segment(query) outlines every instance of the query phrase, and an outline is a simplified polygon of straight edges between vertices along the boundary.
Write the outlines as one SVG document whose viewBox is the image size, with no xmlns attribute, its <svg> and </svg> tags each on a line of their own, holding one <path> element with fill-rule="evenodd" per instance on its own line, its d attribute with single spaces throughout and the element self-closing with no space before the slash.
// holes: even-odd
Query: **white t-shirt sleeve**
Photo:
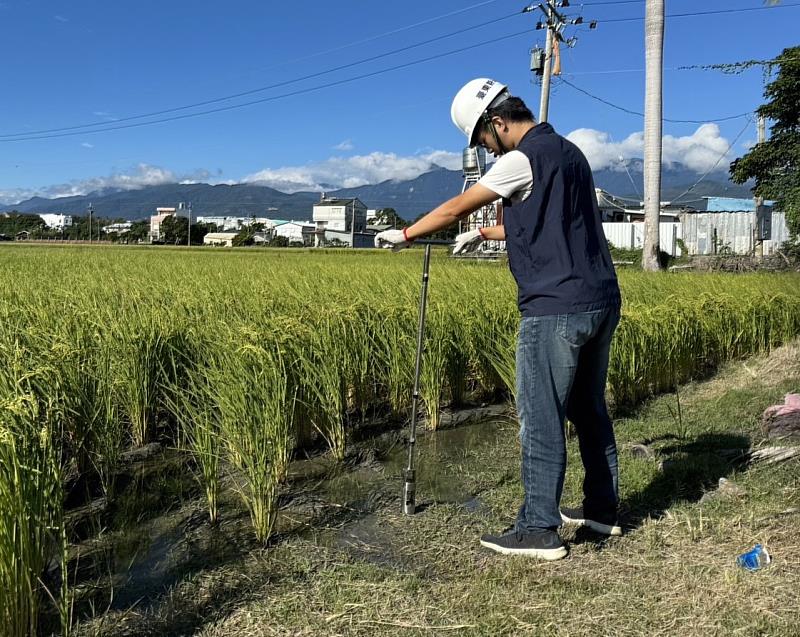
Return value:
<svg viewBox="0 0 800 637">
<path fill-rule="evenodd" d="M 485 175 L 477 182 L 501 196 L 515 202 L 525 199 L 531 192 L 533 185 L 533 178 L 530 163 L 526 156 L 521 151 L 513 150 L 498 158 Z"/>
</svg>

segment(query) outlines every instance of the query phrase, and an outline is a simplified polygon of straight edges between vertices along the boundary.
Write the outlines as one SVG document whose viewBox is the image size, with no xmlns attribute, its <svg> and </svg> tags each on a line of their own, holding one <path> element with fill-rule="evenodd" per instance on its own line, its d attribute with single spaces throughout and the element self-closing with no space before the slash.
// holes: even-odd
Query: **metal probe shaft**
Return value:
<svg viewBox="0 0 800 637">
<path fill-rule="evenodd" d="M 419 383 L 423 346 L 429 272 L 431 245 L 426 243 L 425 247 L 418 324 L 417 341 L 411 414 L 410 431 L 408 442 L 408 460 L 404 475 L 403 504 L 403 513 L 412 516 L 415 512 L 415 489 L 416 485 L 414 465 L 414 451 L 416 439 L 416 425 L 419 397 Z"/>
</svg>

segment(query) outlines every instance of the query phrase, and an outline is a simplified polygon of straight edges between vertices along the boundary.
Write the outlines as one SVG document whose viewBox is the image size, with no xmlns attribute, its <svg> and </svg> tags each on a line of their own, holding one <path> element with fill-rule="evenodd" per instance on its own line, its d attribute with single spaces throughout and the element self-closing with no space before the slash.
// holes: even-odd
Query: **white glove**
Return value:
<svg viewBox="0 0 800 637">
<path fill-rule="evenodd" d="M 485 239 L 479 228 L 478 229 L 462 233 L 456 236 L 453 254 L 464 254 L 475 251 Z"/>
<path fill-rule="evenodd" d="M 375 248 L 386 248 L 396 252 L 409 247 L 414 242 L 406 238 L 405 229 L 400 230 L 392 229 L 378 233 L 375 237 Z"/>
</svg>

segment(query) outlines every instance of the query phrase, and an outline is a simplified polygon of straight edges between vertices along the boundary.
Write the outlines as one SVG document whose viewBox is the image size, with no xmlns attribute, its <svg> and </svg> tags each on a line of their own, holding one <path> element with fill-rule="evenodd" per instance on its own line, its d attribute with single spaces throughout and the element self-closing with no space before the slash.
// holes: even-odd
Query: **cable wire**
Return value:
<svg viewBox="0 0 800 637">
<path fill-rule="evenodd" d="M 682 193 L 673 199 L 670 203 L 674 203 L 676 202 L 685 195 L 689 193 L 710 174 L 730 151 L 745 131 L 749 125 L 753 122 L 752 118 L 748 117 L 748 120 L 745 125 L 733 141 L 729 145 L 727 149 L 723 152 L 711 168 L 706 171 L 696 182 Z"/>
<path fill-rule="evenodd" d="M 559 77 L 560 81 L 581 93 L 604 104 L 623 112 L 641 117 L 644 117 L 644 113 L 623 107 L 597 96 L 575 85 L 563 77 Z M 733 120 L 748 116 L 750 112 L 748 112 L 730 116 L 710 119 L 694 120 L 686 119 L 688 120 L 666 118 L 662 118 L 662 121 L 672 123 L 685 123 L 700 124 L 714 122 L 720 122 Z"/>
<path fill-rule="evenodd" d="M 481 42 L 409 62 L 316 86 L 236 104 L 219 107 L 198 112 L 172 116 L 144 122 L 138 122 L 76 131 L 62 132 L 44 135 L 28 134 L 24 135 L 20 134 L 13 138 L 0 138 L 0 143 L 57 138 L 132 128 L 185 119 L 237 109 L 257 104 L 264 103 L 298 95 L 305 94 L 375 76 L 420 64 L 484 46 L 490 46 L 494 42 Z M 530 34 L 530 29 L 503 36 L 494 39 L 509 39 Z"/>
<path fill-rule="evenodd" d="M 115 119 L 114 123 L 126 122 L 158 116 L 222 102 L 293 84 L 357 66 L 416 48 L 470 31 L 503 21 L 520 14 L 517 12 L 461 29 L 414 44 L 409 45 L 367 58 L 296 78 L 221 97 L 215 98 L 181 106 Z M 14 138 L 20 137 L 26 139 L 34 135 L 40 135 L 65 131 L 89 129 L 106 125 L 110 122 L 95 122 L 41 130 L 0 134 L 0 141 L 5 141 L 5 138 Z"/>
<path fill-rule="evenodd" d="M 744 8 L 732 9 L 725 9 L 697 12 L 693 12 L 665 14 L 665 18 L 691 17 L 722 14 L 726 14 L 766 10 L 773 10 L 785 8 L 793 8 L 800 7 L 800 4 L 780 4 L 782 5 L 765 6 Z M 644 16 L 640 17 L 605 19 L 596 20 L 599 24 L 606 23 L 613 23 L 637 21 L 645 20 Z"/>
</svg>

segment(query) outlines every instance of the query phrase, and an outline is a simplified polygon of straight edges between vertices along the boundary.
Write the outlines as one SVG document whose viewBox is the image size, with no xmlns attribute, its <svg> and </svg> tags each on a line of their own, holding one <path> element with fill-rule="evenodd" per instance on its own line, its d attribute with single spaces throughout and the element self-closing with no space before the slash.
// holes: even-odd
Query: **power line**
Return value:
<svg viewBox="0 0 800 637">
<path fill-rule="evenodd" d="M 186 105 L 115 119 L 114 124 L 118 123 L 158 116 L 222 102 L 297 83 L 306 80 L 315 78 L 387 57 L 429 44 L 473 30 L 503 21 L 520 14 L 518 11 L 504 16 L 426 40 L 363 59 L 296 78 L 217 98 L 201 101 Z M 104 126 L 109 122 L 96 122 L 42 130 L 0 134 L 0 141 L 19 141 L 28 139 L 32 136 L 66 131 L 88 129 Z M 3 139 L 5 138 L 22 138 L 18 139 Z"/>
<path fill-rule="evenodd" d="M 748 8 L 726 9 L 707 11 L 666 14 L 665 18 L 695 17 L 700 16 L 723 14 L 739 13 L 744 12 L 768 10 L 774 10 L 786 8 L 793 8 L 800 7 L 800 4 L 782 4 L 778 5 L 753 7 Z M 644 16 L 641 17 L 621 18 L 598 20 L 599 23 L 616 23 L 623 22 L 640 21 L 644 20 Z"/>
<path fill-rule="evenodd" d="M 56 138 L 110 131 L 145 126 L 190 118 L 237 109 L 253 105 L 277 100 L 298 95 L 305 94 L 375 76 L 420 64 L 484 46 L 489 46 L 493 42 L 481 41 L 481 42 L 409 62 L 312 87 L 241 103 L 219 107 L 198 112 L 172 116 L 144 122 L 137 122 L 83 130 L 41 135 L 31 133 L 24 136 L 19 134 L 13 138 L 0 138 L 0 143 Z M 510 39 L 524 35 L 530 35 L 530 29 L 514 33 L 494 39 Z"/>
<path fill-rule="evenodd" d="M 291 60 L 274 66 L 269 68 L 274 68 L 292 63 L 311 59 L 373 41 L 392 35 L 432 23 L 442 19 L 463 13 L 498 1 L 499 0 L 486 0 L 481 2 L 430 18 L 408 25 L 355 41 L 336 47 Z"/>
<path fill-rule="evenodd" d="M 559 77 L 560 81 L 581 93 L 608 106 L 626 113 L 641 117 L 645 117 L 643 113 L 620 106 L 593 94 L 575 85 L 563 77 Z M 746 112 L 735 115 L 724 117 L 710 119 L 694 120 L 686 120 L 666 118 L 662 118 L 663 121 L 671 123 L 685 123 L 700 124 L 712 122 L 718 122 L 734 120 L 744 117 L 749 116 L 750 112 Z"/>
<path fill-rule="evenodd" d="M 772 66 L 779 65 L 786 62 L 793 62 L 800 61 L 800 57 L 780 56 L 775 58 L 756 60 L 742 60 L 734 62 L 709 64 L 684 65 L 676 67 L 665 67 L 663 71 L 670 71 L 719 70 L 726 73 L 728 69 L 738 70 L 737 69 L 746 70 L 753 67 L 760 66 Z M 585 75 L 602 75 L 628 73 L 641 73 L 645 72 L 645 68 L 631 68 L 627 69 L 609 69 L 589 71 L 572 71 L 568 74 L 572 76 Z"/>
<path fill-rule="evenodd" d="M 745 125 L 733 141 L 729 145 L 727 149 L 723 152 L 711 168 L 710 168 L 692 185 L 682 193 L 673 199 L 671 203 L 674 203 L 682 197 L 690 192 L 710 174 L 730 151 L 747 128 L 752 123 L 753 119 L 748 117 L 748 119 Z"/>
</svg>

